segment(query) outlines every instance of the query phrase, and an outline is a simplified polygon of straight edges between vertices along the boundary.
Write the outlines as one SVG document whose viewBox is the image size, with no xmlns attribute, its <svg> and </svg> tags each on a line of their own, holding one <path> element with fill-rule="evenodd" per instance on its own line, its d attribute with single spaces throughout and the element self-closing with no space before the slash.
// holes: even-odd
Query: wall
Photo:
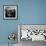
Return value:
<svg viewBox="0 0 46 46">
<path fill-rule="evenodd" d="M 3 17 L 3 5 L 17 5 L 18 4 L 18 0 L 0 0 L 0 44 L 7 44 L 9 42 L 8 38 L 8 34 L 11 32 L 16 32 L 16 34 L 18 34 L 17 25 L 19 22 L 19 16 L 17 20 L 4 20 Z M 18 43 L 18 39 L 17 41 L 18 37 L 15 42 Z"/>
<path fill-rule="evenodd" d="M 7 37 L 9 33 L 9 32 L 13 31 L 11 32 L 18 32 L 17 27 L 18 24 L 46 24 L 46 0 L 0 0 L 0 44 L 7 44 L 8 42 L 8 41 Z M 18 5 L 18 19 L 16 20 L 3 20 L 3 5 Z M 16 42 L 17 44 L 17 39 Z"/>
<path fill-rule="evenodd" d="M 21 0 L 20 5 L 21 5 L 21 9 L 20 12 L 21 10 L 20 20 L 21 24 L 46 24 L 46 0 Z"/>
</svg>

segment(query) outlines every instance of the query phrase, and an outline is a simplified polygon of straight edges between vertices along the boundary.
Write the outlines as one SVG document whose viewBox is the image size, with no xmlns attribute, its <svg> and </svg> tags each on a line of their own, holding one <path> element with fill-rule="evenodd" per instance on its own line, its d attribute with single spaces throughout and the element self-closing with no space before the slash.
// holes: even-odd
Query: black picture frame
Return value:
<svg viewBox="0 0 46 46">
<path fill-rule="evenodd" d="M 14 20 L 18 19 L 18 6 L 16 5 L 3 5 L 3 19 L 6 20 Z"/>
</svg>

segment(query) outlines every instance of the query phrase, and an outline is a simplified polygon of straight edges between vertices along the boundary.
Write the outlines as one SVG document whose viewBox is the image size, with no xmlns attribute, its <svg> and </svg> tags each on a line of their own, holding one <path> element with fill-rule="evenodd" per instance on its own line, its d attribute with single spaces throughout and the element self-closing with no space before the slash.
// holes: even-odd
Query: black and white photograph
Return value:
<svg viewBox="0 0 46 46">
<path fill-rule="evenodd" d="M 24 24 L 26 25 L 19 25 L 20 31 L 20 40 L 25 40 L 38 41 L 46 41 L 46 25 L 28 25 Z"/>
<path fill-rule="evenodd" d="M 4 17 L 3 15 L 4 19 L 17 19 L 17 6 L 15 5 L 4 5 L 3 7 L 4 11 L 3 10 L 4 13 Z"/>
</svg>

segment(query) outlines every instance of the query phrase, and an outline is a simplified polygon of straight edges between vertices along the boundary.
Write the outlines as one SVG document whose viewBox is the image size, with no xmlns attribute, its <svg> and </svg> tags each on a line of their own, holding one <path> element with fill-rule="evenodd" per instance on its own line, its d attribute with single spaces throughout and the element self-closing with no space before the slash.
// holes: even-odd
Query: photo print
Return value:
<svg viewBox="0 0 46 46">
<path fill-rule="evenodd" d="M 6 5 L 3 7 L 4 11 L 4 19 L 17 19 L 17 6 L 10 5 Z"/>
</svg>

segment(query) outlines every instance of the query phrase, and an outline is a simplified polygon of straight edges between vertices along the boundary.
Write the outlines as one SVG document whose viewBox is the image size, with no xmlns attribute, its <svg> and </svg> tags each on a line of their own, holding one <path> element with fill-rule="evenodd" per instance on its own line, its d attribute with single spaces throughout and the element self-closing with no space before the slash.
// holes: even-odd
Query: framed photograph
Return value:
<svg viewBox="0 0 46 46">
<path fill-rule="evenodd" d="M 23 41 L 23 43 L 26 39 L 27 42 L 27 40 L 36 41 L 46 41 L 46 25 L 44 24 L 19 24 L 18 27 L 18 40 L 19 42 Z"/>
<path fill-rule="evenodd" d="M 9 19 L 7 20 L 12 19 L 17 19 L 17 5 L 4 5 L 3 8 L 4 12 L 3 10 L 4 15 L 3 18 L 5 19 Z"/>
</svg>

